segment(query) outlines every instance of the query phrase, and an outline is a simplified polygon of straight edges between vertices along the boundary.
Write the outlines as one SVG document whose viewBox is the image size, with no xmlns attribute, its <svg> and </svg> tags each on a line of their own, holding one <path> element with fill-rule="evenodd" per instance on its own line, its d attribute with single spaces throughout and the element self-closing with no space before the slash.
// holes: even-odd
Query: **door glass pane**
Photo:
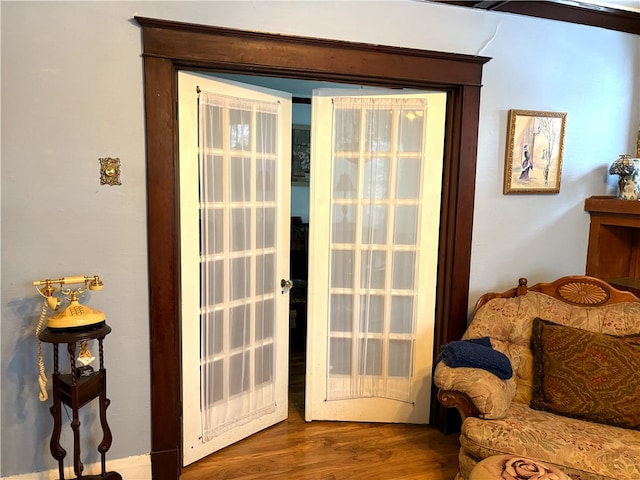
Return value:
<svg viewBox="0 0 640 480">
<path fill-rule="evenodd" d="M 208 366 L 203 373 L 206 377 L 204 384 L 210 387 L 206 391 L 207 394 L 203 396 L 204 398 L 203 402 L 205 407 L 211 407 L 224 401 L 225 397 L 225 393 L 223 389 L 219 388 L 211 388 L 212 386 L 219 385 L 223 381 L 224 375 L 224 368 L 225 360 L 220 359 L 215 361 L 208 365 Z"/>
<path fill-rule="evenodd" d="M 359 297 L 361 301 L 360 320 L 361 330 L 371 333 L 383 333 L 385 320 L 385 297 L 381 295 L 367 295 Z"/>
<path fill-rule="evenodd" d="M 385 205 L 364 205 L 362 211 L 362 237 L 361 242 L 364 244 L 385 244 L 387 241 L 387 233 L 388 215 L 387 217 L 388 207 Z"/>
<path fill-rule="evenodd" d="M 231 229 L 230 233 L 231 241 L 231 250 L 236 252 L 248 250 L 250 246 L 251 212 L 249 209 L 241 208 L 234 208 L 230 210 L 231 217 L 230 220 L 230 225 Z"/>
<path fill-rule="evenodd" d="M 331 260 L 332 264 L 331 287 L 334 288 L 353 288 L 354 276 L 353 268 L 354 262 L 354 256 L 355 252 L 351 250 L 333 250 Z"/>
<path fill-rule="evenodd" d="M 272 159 L 263 159 L 256 164 L 256 197 L 258 201 L 269 202 L 275 201 L 276 195 L 276 161 Z"/>
<path fill-rule="evenodd" d="M 207 251 L 211 253 L 222 253 L 224 246 L 224 230 L 215 226 L 223 225 L 224 217 L 224 210 L 217 208 L 215 209 L 207 210 L 203 221 L 206 222 L 206 227 L 203 236 L 206 239 Z"/>
<path fill-rule="evenodd" d="M 256 115 L 256 151 L 260 153 L 267 153 L 272 154 L 276 152 L 277 144 L 277 115 L 271 113 L 259 112 Z"/>
<path fill-rule="evenodd" d="M 421 152 L 423 147 L 424 117 L 424 110 L 420 109 L 407 109 L 402 111 L 401 110 L 398 134 L 399 140 L 399 152 Z"/>
<path fill-rule="evenodd" d="M 413 297 L 405 296 L 399 296 L 395 295 L 391 297 L 390 333 L 406 334 L 413 332 L 414 317 L 413 312 Z"/>
<path fill-rule="evenodd" d="M 255 374 L 255 382 L 257 386 L 273 381 L 274 367 L 274 344 L 268 344 L 256 349 Z"/>
<path fill-rule="evenodd" d="M 397 340 L 390 340 L 389 345 L 389 359 L 388 372 L 390 376 L 401 377 L 411 377 L 411 370 L 412 347 L 413 343 L 412 341 Z"/>
<path fill-rule="evenodd" d="M 250 316 L 250 310 L 248 305 L 241 305 L 232 308 L 230 311 L 230 348 L 235 349 L 249 344 L 250 340 L 250 330 L 249 326 Z"/>
<path fill-rule="evenodd" d="M 250 363 L 249 352 L 242 352 L 242 353 L 231 355 L 229 359 L 229 395 L 232 396 L 237 395 L 249 389 L 250 374 Z"/>
<path fill-rule="evenodd" d="M 417 200 L 419 195 L 420 163 L 418 159 L 412 158 L 402 158 L 398 160 L 397 166 L 396 187 L 396 195 L 398 199 L 410 199 Z"/>
<path fill-rule="evenodd" d="M 238 300 L 247 297 L 250 293 L 250 276 L 245 273 L 249 272 L 251 267 L 250 258 L 246 257 L 241 258 L 237 258 L 231 259 L 230 263 L 231 267 L 230 284 L 231 295 L 230 296 L 231 300 Z"/>
<path fill-rule="evenodd" d="M 355 243 L 356 231 L 356 205 L 334 205 L 332 215 L 332 243 L 339 244 L 351 244 Z"/>
<path fill-rule="evenodd" d="M 347 158 L 336 158 L 334 162 L 333 179 L 333 190 L 332 194 L 334 199 L 349 199 L 356 198 L 357 193 L 358 173 L 358 164 L 355 160 Z"/>
<path fill-rule="evenodd" d="M 263 255 L 257 255 L 256 258 L 255 274 L 256 282 L 256 294 L 261 295 L 275 291 L 275 279 L 276 275 L 275 254 L 267 254 Z"/>
<path fill-rule="evenodd" d="M 212 353 L 217 354 L 222 351 L 224 343 L 223 331 L 224 325 L 224 311 L 216 311 L 214 312 L 209 312 L 205 315 L 202 316 L 201 336 L 212 336 L 214 340 Z"/>
<path fill-rule="evenodd" d="M 336 113 L 335 117 L 334 148 L 335 152 L 358 152 L 360 143 L 361 116 L 360 111 L 349 109 L 339 109 Z"/>
<path fill-rule="evenodd" d="M 229 122 L 230 144 L 230 150 L 250 150 L 251 142 L 251 113 L 244 110 L 238 110 L 234 109 L 229 111 Z"/>
<path fill-rule="evenodd" d="M 223 109 L 217 105 L 203 105 L 203 113 L 207 120 L 207 124 L 208 128 L 201 128 L 200 131 L 204 138 L 203 144 L 215 149 L 221 149 L 223 146 Z"/>
<path fill-rule="evenodd" d="M 363 251 L 361 254 L 361 267 L 360 284 L 361 288 L 382 289 L 385 287 L 386 273 L 386 251 Z"/>
<path fill-rule="evenodd" d="M 393 111 L 389 109 L 376 109 L 367 111 L 367 119 L 365 135 L 365 148 L 367 151 L 386 152 L 390 151 L 392 144 L 392 135 L 393 119 L 392 121 Z"/>
<path fill-rule="evenodd" d="M 262 301 L 258 301 L 256 304 L 256 326 L 255 339 L 258 341 L 269 339 L 273 337 L 275 332 L 275 324 L 276 320 L 275 315 L 275 302 L 273 298 Z"/>
<path fill-rule="evenodd" d="M 250 158 L 237 157 L 233 157 L 230 164 L 231 170 L 231 182 L 230 186 L 231 190 L 231 200 L 235 202 L 250 201 L 250 180 L 251 176 L 250 163 Z"/>
<path fill-rule="evenodd" d="M 225 284 L 223 280 L 225 277 L 225 263 L 223 260 L 207 261 L 203 263 L 201 267 L 204 280 L 210 288 L 204 290 L 203 296 L 208 300 L 210 304 L 218 304 L 224 300 Z"/>
<path fill-rule="evenodd" d="M 352 348 L 350 339 L 338 338 L 329 338 L 329 353 L 330 363 L 329 367 L 331 375 L 350 375 L 351 371 L 351 350 Z"/>
<path fill-rule="evenodd" d="M 417 235 L 418 213 L 417 206 L 407 206 L 401 205 L 395 207 L 394 238 L 394 243 L 397 245 L 415 245 L 417 241 Z"/>
<path fill-rule="evenodd" d="M 207 168 L 208 176 L 200 181 L 204 184 L 202 188 L 206 201 L 211 202 L 222 202 L 224 193 L 223 186 L 223 157 L 219 155 L 213 155 L 205 154 L 205 162 L 208 162 Z"/>
<path fill-rule="evenodd" d="M 256 248 L 271 248 L 275 246 L 276 230 L 276 210 L 273 206 L 269 208 L 256 208 Z"/>
<path fill-rule="evenodd" d="M 400 290 L 411 290 L 414 286 L 414 278 L 415 256 L 414 252 L 393 252 L 393 259 L 392 288 Z"/>
<path fill-rule="evenodd" d="M 364 165 L 364 173 L 363 196 L 364 199 L 384 199 L 388 198 L 389 188 L 388 189 L 389 177 L 389 160 L 384 158 L 374 158 L 365 160 Z"/>
<path fill-rule="evenodd" d="M 363 375 L 373 375 L 378 376 L 382 375 L 382 367 L 383 343 L 381 339 L 369 339 L 360 341 L 360 351 L 364 360 L 360 365 L 359 373 Z"/>
<path fill-rule="evenodd" d="M 329 327 L 331 332 L 351 332 L 353 328 L 353 298 L 351 295 L 337 294 L 330 295 L 330 318 Z"/>
</svg>

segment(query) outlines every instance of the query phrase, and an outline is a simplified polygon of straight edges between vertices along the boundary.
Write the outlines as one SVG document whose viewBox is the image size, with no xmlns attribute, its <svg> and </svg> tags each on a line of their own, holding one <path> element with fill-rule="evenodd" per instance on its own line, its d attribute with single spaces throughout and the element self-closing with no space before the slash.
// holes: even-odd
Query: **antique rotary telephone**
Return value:
<svg viewBox="0 0 640 480">
<path fill-rule="evenodd" d="M 63 332 L 75 332 L 94 329 L 105 322 L 105 313 L 79 303 L 79 299 L 88 289 L 93 291 L 102 290 L 104 285 L 97 274 L 93 276 L 69 276 L 56 279 L 37 280 L 32 282 L 39 294 L 44 297 L 40 318 L 35 333 L 37 337 L 45 326 L 51 330 Z M 39 376 L 38 380 L 40 388 L 39 399 L 44 402 L 49 398 L 46 389 L 47 380 L 44 370 L 41 342 L 39 340 L 37 350 L 39 369 Z M 61 305 L 61 297 L 55 295 L 58 289 L 63 298 L 69 302 L 66 308 L 47 318 L 48 310 L 58 311 Z M 80 355 L 79 360 L 83 358 L 91 358 L 85 343 Z M 69 285 L 81 285 L 75 288 L 70 288 Z"/>
</svg>

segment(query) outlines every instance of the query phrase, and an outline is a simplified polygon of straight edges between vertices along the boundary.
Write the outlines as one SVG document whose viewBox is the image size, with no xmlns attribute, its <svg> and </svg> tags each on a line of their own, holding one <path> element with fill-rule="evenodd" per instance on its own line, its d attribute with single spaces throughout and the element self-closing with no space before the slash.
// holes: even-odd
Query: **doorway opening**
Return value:
<svg viewBox="0 0 640 480">
<path fill-rule="evenodd" d="M 313 89 L 313 118 L 298 116 L 297 125 L 292 122 L 290 94 L 264 85 L 210 75 L 180 73 L 180 154 L 183 303 L 183 352 L 185 465 L 273 423 L 254 422 L 264 411 L 265 374 L 257 369 L 268 368 L 278 400 L 272 406 L 286 411 L 286 364 L 300 365 L 308 357 L 305 414 L 305 419 L 428 423 L 429 409 L 438 219 L 430 212 L 439 211 L 446 93 L 383 89 L 327 88 Z M 301 217 L 289 216 L 289 189 L 297 177 L 297 146 L 306 150 L 309 164 L 311 129 L 313 133 L 313 210 L 301 214 L 316 221 L 313 238 Z M 197 328 L 193 290 L 196 266 L 201 265 L 200 333 Z M 273 291 L 273 276 L 293 279 L 293 287 L 286 296 Z M 200 204 L 195 201 L 194 146 L 199 144 Z M 282 106 L 283 116 L 264 116 L 262 110 Z M 244 378 L 242 390 L 230 380 L 232 371 Z M 194 107 L 199 104 L 199 132 L 196 143 Z M 265 364 L 264 352 L 277 352 L 276 361 Z M 272 101 L 272 107 L 256 103 L 261 94 Z M 202 343 L 199 370 L 194 344 Z M 199 256 L 192 233 L 201 234 Z M 196 419 L 198 391 L 205 393 Z M 225 440 L 215 440 L 212 432 L 225 432 Z M 298 138 L 289 130 L 307 132 L 306 138 Z M 314 263 L 307 268 L 309 251 L 313 251 Z M 307 331 L 314 332 L 305 352 Z M 255 388 L 261 400 L 249 400 Z M 277 217 L 277 240 L 271 230 Z M 289 352 L 303 358 L 284 359 Z M 190 380 L 200 372 L 201 383 Z M 196 428 L 201 418 L 204 434 Z M 307 292 L 314 292 L 307 307 Z M 265 324 L 279 326 L 262 331 Z M 234 418 L 224 416 L 231 407 Z M 314 330 L 306 329 L 310 317 Z M 259 405 L 254 414 L 249 405 Z M 282 293 L 288 292 L 282 279 Z M 280 413 L 270 420 L 281 420 Z"/>
<path fill-rule="evenodd" d="M 381 86 L 392 88 L 443 89 L 448 95 L 439 250 L 435 347 L 460 337 L 466 328 L 477 144 L 482 69 L 487 57 L 246 31 L 141 17 L 134 18 L 142 28 L 144 65 L 147 180 L 151 375 L 151 460 L 155 480 L 172 480 L 179 477 L 182 457 L 181 442 L 180 282 L 178 227 L 179 190 L 176 183 L 177 133 L 176 103 L 177 99 L 176 79 L 178 70 L 187 69 Z M 446 409 L 434 401 L 432 405 L 431 423 L 443 431 L 449 423 Z"/>
<path fill-rule="evenodd" d="M 242 84 L 271 89 L 288 93 L 292 95 L 292 141 L 290 246 L 289 253 L 290 267 L 289 278 L 294 283 L 289 293 L 289 384 L 290 400 L 301 414 L 305 414 L 305 374 L 306 370 L 308 325 L 309 247 L 310 219 L 310 189 L 309 166 L 300 171 L 299 158 L 295 158 L 300 150 L 307 150 L 299 155 L 309 155 L 310 132 L 312 125 L 312 109 L 311 100 L 314 90 L 336 89 L 360 91 L 373 89 L 363 85 L 274 77 L 211 72 L 212 77 L 228 80 Z M 301 139 L 296 136 L 297 131 L 307 136 Z M 380 92 L 390 92 L 389 88 L 379 88 Z"/>
<path fill-rule="evenodd" d="M 309 195 L 310 189 L 309 165 L 300 165 L 298 156 L 310 155 L 309 149 L 312 118 L 311 111 L 311 101 L 313 90 L 325 88 L 361 90 L 363 86 L 351 84 L 264 76 L 235 74 L 220 72 L 208 72 L 207 75 L 214 79 L 223 79 L 250 86 L 265 88 L 292 94 L 292 141 L 290 237 L 289 258 L 289 278 L 292 282 L 292 287 L 289 291 L 289 400 L 304 418 L 304 405 L 307 337 L 308 274 L 310 217 L 309 213 L 310 201 Z M 295 132 L 307 133 L 304 138 L 297 137 Z"/>
</svg>

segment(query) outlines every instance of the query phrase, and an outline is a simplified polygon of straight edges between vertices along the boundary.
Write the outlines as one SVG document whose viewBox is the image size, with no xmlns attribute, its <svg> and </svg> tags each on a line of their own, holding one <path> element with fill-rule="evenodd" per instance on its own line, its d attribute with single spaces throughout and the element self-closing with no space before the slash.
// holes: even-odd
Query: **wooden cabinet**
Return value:
<svg viewBox="0 0 640 480">
<path fill-rule="evenodd" d="M 593 196 L 585 200 L 585 210 L 589 212 L 591 217 L 586 267 L 586 274 L 603 279 L 618 288 L 631 291 L 636 295 L 640 295 L 640 201 L 619 200 L 614 197 L 602 196 Z"/>
</svg>

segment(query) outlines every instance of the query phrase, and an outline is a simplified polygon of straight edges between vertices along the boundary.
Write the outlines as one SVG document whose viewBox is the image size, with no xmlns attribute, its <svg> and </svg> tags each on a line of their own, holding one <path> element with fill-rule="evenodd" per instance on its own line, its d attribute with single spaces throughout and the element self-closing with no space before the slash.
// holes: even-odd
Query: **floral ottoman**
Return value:
<svg viewBox="0 0 640 480">
<path fill-rule="evenodd" d="M 469 480 L 571 480 L 567 476 L 555 467 L 527 458 L 507 455 L 496 455 L 484 459 L 475 466 L 471 472 Z"/>
</svg>

